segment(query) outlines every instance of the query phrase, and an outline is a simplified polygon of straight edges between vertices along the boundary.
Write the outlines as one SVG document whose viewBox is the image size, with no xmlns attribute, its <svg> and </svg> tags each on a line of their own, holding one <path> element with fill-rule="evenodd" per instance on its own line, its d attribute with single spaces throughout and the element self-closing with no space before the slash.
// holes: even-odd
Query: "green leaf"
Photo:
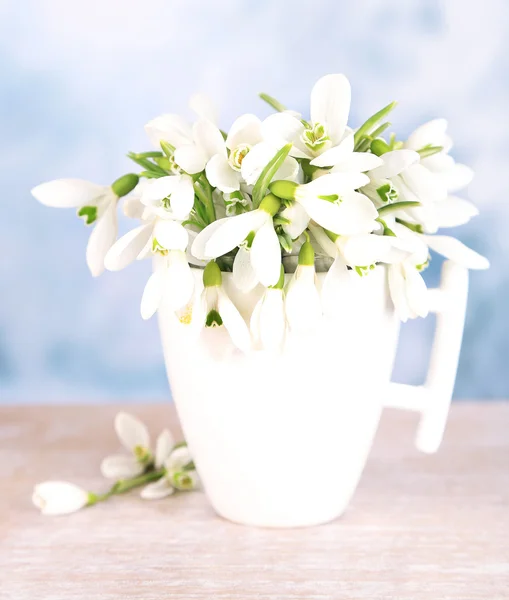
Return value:
<svg viewBox="0 0 509 600">
<path fill-rule="evenodd" d="M 282 112 L 286 110 L 286 107 L 281 103 L 277 100 L 269 95 L 264 93 L 259 93 L 259 97 L 277 111 Z"/>
<path fill-rule="evenodd" d="M 175 151 L 175 147 L 163 140 L 160 140 L 160 145 L 163 151 L 167 158 L 171 159 L 172 158 Z"/>
<path fill-rule="evenodd" d="M 421 206 L 421 202 L 411 201 L 401 201 L 403 202 L 398 202 L 386 205 L 378 209 L 379 216 L 382 216 L 394 211 Z"/>
<path fill-rule="evenodd" d="M 369 136 L 370 137 L 368 138 L 375 139 L 380 136 L 387 129 L 391 126 L 391 122 L 386 122 L 382 124 L 372 132 Z"/>
<path fill-rule="evenodd" d="M 267 190 L 270 183 L 288 155 L 292 147 L 291 142 L 281 148 L 274 156 L 265 167 L 259 177 L 253 189 L 252 196 L 254 209 L 258 208 Z"/>
<path fill-rule="evenodd" d="M 159 173 L 159 176 L 165 176 L 169 174 L 163 169 L 149 159 L 140 155 L 135 153 L 129 152 L 127 155 L 131 160 L 145 169 L 145 170 L 150 171 L 155 173 Z"/>
<path fill-rule="evenodd" d="M 161 173 L 147 170 L 148 171 L 141 171 L 139 175 L 140 177 L 144 177 L 149 179 L 154 178 L 158 178 L 163 177 L 169 175 L 165 172 Z"/>
<path fill-rule="evenodd" d="M 77 215 L 84 218 L 86 225 L 90 225 L 97 220 L 97 206 L 83 206 L 78 210 Z"/>
<path fill-rule="evenodd" d="M 395 218 L 396 222 L 402 225 L 403 225 L 412 231 L 422 234 L 424 231 L 422 225 L 418 224 L 414 224 L 399 218 Z"/>
<path fill-rule="evenodd" d="M 362 139 L 362 138 L 369 134 L 378 123 L 382 120 L 393 110 L 397 103 L 396 102 L 392 102 L 373 115 L 362 124 L 354 134 L 354 139 L 355 147 Z"/>
<path fill-rule="evenodd" d="M 417 151 L 419 154 L 421 158 L 425 158 L 441 152 L 443 151 L 444 147 L 442 146 L 437 146 L 427 145 Z"/>
<path fill-rule="evenodd" d="M 286 233 L 286 232 L 282 231 L 281 232 L 277 234 L 281 247 L 289 254 L 291 254 L 293 246 L 291 237 Z"/>
</svg>

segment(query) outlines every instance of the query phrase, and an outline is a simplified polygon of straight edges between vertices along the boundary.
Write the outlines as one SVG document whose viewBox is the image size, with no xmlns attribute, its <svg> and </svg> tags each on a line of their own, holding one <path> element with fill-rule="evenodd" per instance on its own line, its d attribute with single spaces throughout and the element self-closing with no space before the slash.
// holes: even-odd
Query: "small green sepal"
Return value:
<svg viewBox="0 0 509 600">
<path fill-rule="evenodd" d="M 138 184 L 139 180 L 139 176 L 135 174 L 131 173 L 123 176 L 117 179 L 111 186 L 112 190 L 118 198 L 125 196 L 131 192 Z"/>
</svg>

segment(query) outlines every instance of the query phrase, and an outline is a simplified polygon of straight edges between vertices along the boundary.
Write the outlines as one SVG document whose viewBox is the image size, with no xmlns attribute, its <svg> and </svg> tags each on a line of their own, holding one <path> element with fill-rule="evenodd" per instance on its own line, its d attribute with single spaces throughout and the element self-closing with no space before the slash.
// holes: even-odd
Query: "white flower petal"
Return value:
<svg viewBox="0 0 509 600">
<path fill-rule="evenodd" d="M 103 476 L 106 478 L 117 480 L 135 477 L 144 471 L 144 467 L 134 456 L 120 455 L 112 455 L 105 458 L 101 463 L 100 469 Z"/>
<path fill-rule="evenodd" d="M 389 266 L 388 279 L 389 289 L 391 297 L 396 313 L 401 321 L 405 322 L 413 316 L 410 313 L 406 296 L 406 282 L 403 275 L 402 266 L 398 264 Z"/>
<path fill-rule="evenodd" d="M 401 149 L 388 152 L 382 155 L 383 165 L 376 168 L 370 171 L 369 175 L 371 179 L 376 180 L 389 178 L 399 174 L 406 170 L 410 166 L 419 162 L 420 158 L 418 153 L 413 150 L 407 149 Z"/>
<path fill-rule="evenodd" d="M 144 211 L 145 207 L 141 202 L 140 197 L 128 197 L 124 199 L 122 208 L 125 216 L 129 218 L 136 219 L 141 219 Z"/>
<path fill-rule="evenodd" d="M 144 186 L 141 197 L 141 202 L 146 206 L 151 206 L 154 202 L 159 201 L 171 195 L 176 188 L 179 182 L 179 176 L 164 176 L 164 177 L 152 179 Z"/>
<path fill-rule="evenodd" d="M 309 217 L 303 206 L 297 202 L 293 202 L 290 206 L 286 207 L 281 213 L 280 215 L 291 222 L 282 226 L 283 230 L 293 239 L 297 239 L 301 235 L 308 225 L 309 221 Z"/>
<path fill-rule="evenodd" d="M 281 249 L 278 238 L 273 225 L 272 219 L 268 219 L 257 232 L 254 238 L 251 249 L 251 263 L 259 281 L 266 287 L 276 284 L 280 278 L 281 268 Z"/>
<path fill-rule="evenodd" d="M 193 129 L 193 137 L 197 145 L 209 161 L 214 155 L 219 154 L 225 157 L 227 156 L 225 143 L 222 135 L 218 127 L 208 120 L 201 119 L 194 124 Z"/>
<path fill-rule="evenodd" d="M 156 468 L 161 468 L 170 455 L 175 445 L 175 441 L 173 436 L 168 429 L 164 429 L 158 437 L 156 442 L 156 446 L 154 463 Z"/>
<path fill-rule="evenodd" d="M 435 235 L 422 235 L 425 241 L 431 249 L 449 259 L 469 269 L 485 269 L 489 268 L 489 260 L 471 249 L 455 238 L 449 236 Z"/>
<path fill-rule="evenodd" d="M 41 203 L 49 207 L 64 208 L 75 208 L 88 205 L 96 205 L 97 198 L 103 195 L 109 188 L 79 179 L 60 179 L 41 184 L 35 187 L 31 191 L 32 195 Z"/>
<path fill-rule="evenodd" d="M 316 241 L 318 245 L 325 254 L 332 258 L 336 258 L 338 253 L 338 249 L 336 245 L 328 236 L 325 232 L 323 228 L 316 225 L 317 224 L 310 223 L 309 228 L 313 235 L 313 237 Z"/>
<path fill-rule="evenodd" d="M 189 449 L 187 445 L 180 445 L 173 450 L 165 462 L 165 466 L 166 470 L 170 473 L 181 471 L 191 462 L 192 462 L 192 458 Z"/>
<path fill-rule="evenodd" d="M 444 144 L 445 134 L 447 127 L 447 123 L 446 119 L 441 118 L 432 120 L 420 126 L 411 133 L 405 145 L 408 148 L 415 150 L 419 150 L 428 145 L 435 146 L 441 146 Z"/>
<path fill-rule="evenodd" d="M 296 331 L 304 333 L 312 331 L 316 326 L 322 315 L 322 308 L 319 293 L 316 287 L 315 278 L 315 267 L 299 265 L 296 270 L 286 292 L 285 304 L 285 308 L 287 320 L 291 328 Z"/>
<path fill-rule="evenodd" d="M 195 93 L 190 97 L 189 102 L 189 107 L 202 119 L 208 120 L 215 124 L 217 123 L 218 117 L 217 108 L 209 97 L 203 94 L 199 93 Z"/>
<path fill-rule="evenodd" d="M 453 227 L 465 224 L 473 217 L 479 214 L 477 207 L 470 201 L 454 196 L 449 196 L 444 200 L 434 205 L 438 227 Z"/>
<path fill-rule="evenodd" d="M 414 164 L 406 169 L 402 176 L 405 183 L 422 202 L 432 202 L 445 200 L 447 196 L 447 189 L 438 176 L 419 164 Z"/>
<path fill-rule="evenodd" d="M 172 310 L 176 310 L 180 309 L 188 304 L 192 297 L 194 289 L 194 277 L 184 252 L 180 251 L 170 251 L 168 258 L 168 265 L 166 269 L 163 297 L 163 301 L 168 303 Z"/>
<path fill-rule="evenodd" d="M 266 165 L 272 160 L 278 150 L 276 147 L 266 143 L 259 143 L 252 148 L 242 161 L 241 170 L 242 177 L 248 185 L 254 185 L 257 181 Z M 294 181 L 297 177 L 299 172 L 299 164 L 293 157 L 286 157 L 283 163 L 274 176 L 273 180 L 289 179 Z"/>
<path fill-rule="evenodd" d="M 348 119 L 351 99 L 351 90 L 350 83 L 344 74 L 331 74 L 320 78 L 313 88 L 311 95 L 311 105 L 310 107 L 311 119 L 314 124 L 319 123 L 325 125 L 333 144 L 337 144 L 344 134 Z"/>
<path fill-rule="evenodd" d="M 45 515 L 58 515 L 69 514 L 81 509 L 88 503 L 89 497 L 89 493 L 81 488 L 71 483 L 60 481 L 46 481 L 35 486 L 32 498 L 34 505 L 41 510 L 41 513 Z"/>
<path fill-rule="evenodd" d="M 120 412 L 115 416 L 114 427 L 118 437 L 126 449 L 132 451 L 138 447 L 148 449 L 150 445 L 150 438 L 147 427 L 139 419 L 128 413 L 124 412 Z"/>
<path fill-rule="evenodd" d="M 268 214 L 260 210 L 255 210 L 250 212 L 225 219 L 220 226 L 213 232 L 205 246 L 205 253 L 207 257 L 214 258 L 225 254 L 242 243 L 251 231 L 257 231 L 269 218 Z"/>
<path fill-rule="evenodd" d="M 98 276 L 105 270 L 105 258 L 108 252 L 115 242 L 118 230 L 117 221 L 116 202 L 111 202 L 104 213 L 96 223 L 88 241 L 86 252 L 86 262 L 93 276 Z"/>
<path fill-rule="evenodd" d="M 310 162 L 311 165 L 322 167 L 328 167 L 336 165 L 349 158 L 353 154 L 354 148 L 354 134 L 349 134 L 338 145 L 328 149 Z M 368 153 L 362 153 L 366 155 Z"/>
<path fill-rule="evenodd" d="M 161 219 L 156 222 L 153 231 L 153 236 L 162 247 L 169 250 L 178 250 L 185 251 L 187 247 L 189 238 L 187 230 L 178 222 L 167 219 Z"/>
<path fill-rule="evenodd" d="M 352 153 L 335 165 L 331 172 L 335 173 L 346 172 L 362 172 L 362 173 L 373 170 L 383 164 L 382 158 L 374 154 L 365 152 L 352 152 Z"/>
<path fill-rule="evenodd" d="M 192 130 L 190 125 L 185 119 L 178 115 L 174 114 L 164 114 L 155 118 L 145 125 L 145 130 L 152 144 L 159 149 L 161 141 L 169 142 L 172 146 L 177 147 L 190 143 L 192 139 Z"/>
<path fill-rule="evenodd" d="M 194 174 L 202 172 L 205 168 L 208 158 L 209 158 L 201 148 L 194 144 L 189 144 L 178 147 L 175 151 L 174 158 L 176 164 L 187 173 Z"/>
<path fill-rule="evenodd" d="M 140 313 L 143 319 L 147 320 L 152 317 L 161 305 L 165 289 L 165 274 L 163 269 L 159 268 L 152 273 L 146 283 L 143 293 L 140 306 Z"/>
<path fill-rule="evenodd" d="M 217 154 L 208 161 L 206 168 L 206 175 L 211 185 L 219 189 L 225 193 L 230 193 L 240 189 L 240 174 L 231 167 L 226 157 L 221 154 Z"/>
<path fill-rule="evenodd" d="M 230 129 L 226 141 L 226 147 L 231 150 L 242 144 L 248 144 L 253 146 L 261 142 L 262 140 L 261 120 L 253 114 L 244 114 L 235 120 Z"/>
<path fill-rule="evenodd" d="M 288 113 L 276 113 L 266 118 L 262 123 L 262 134 L 265 141 L 277 148 L 279 148 L 291 142 L 293 145 L 290 155 L 299 158 L 313 158 L 309 150 L 305 145 L 301 138 L 305 128 L 301 121 L 294 116 Z"/>
<path fill-rule="evenodd" d="M 205 254 L 205 247 L 210 239 L 225 223 L 229 221 L 230 217 L 225 217 L 215 221 L 210 224 L 197 235 L 192 243 L 191 250 L 192 255 L 199 260 L 206 260 L 214 257 Z"/>
<path fill-rule="evenodd" d="M 142 490 L 140 494 L 142 499 L 151 500 L 155 500 L 162 499 L 169 496 L 173 494 L 175 490 L 165 476 L 162 476 L 158 481 L 147 484 Z"/>
<path fill-rule="evenodd" d="M 152 222 L 140 226 L 127 233 L 114 243 L 107 253 L 104 260 L 104 264 L 107 269 L 111 271 L 117 271 L 126 267 L 138 257 L 149 241 L 152 234 L 153 226 Z"/>
<path fill-rule="evenodd" d="M 258 283 L 258 279 L 251 263 L 251 253 L 242 245 L 235 257 L 233 264 L 233 272 L 232 277 L 234 285 L 242 292 L 246 293 L 252 290 Z"/>
<path fill-rule="evenodd" d="M 391 240 L 388 236 L 384 236 L 373 234 L 359 234 L 347 237 L 343 243 L 339 238 L 342 255 L 346 263 L 350 266 L 369 266 L 378 262 L 386 262 L 392 247 Z"/>
<path fill-rule="evenodd" d="M 322 300 L 323 312 L 330 317 L 334 317 L 338 315 L 337 305 L 340 304 L 343 297 L 344 297 L 345 291 L 351 284 L 349 273 L 347 267 L 342 258 L 338 254 L 326 275 L 324 279 L 321 296 Z"/>
<path fill-rule="evenodd" d="M 416 315 L 425 318 L 428 314 L 429 310 L 428 291 L 425 283 L 419 271 L 414 267 L 405 267 L 406 285 L 406 294 L 409 307 Z"/>
<path fill-rule="evenodd" d="M 244 320 L 237 309 L 221 287 L 218 291 L 218 311 L 223 321 L 224 326 L 228 332 L 233 343 L 237 347 L 243 352 L 247 352 L 250 348 L 250 337 L 249 330 Z"/>
<path fill-rule="evenodd" d="M 194 205 L 194 190 L 192 178 L 187 175 L 180 175 L 177 184 L 171 195 L 170 202 L 171 209 L 176 218 L 183 220 L 187 218 Z"/>
<path fill-rule="evenodd" d="M 467 166 L 456 162 L 453 167 L 447 171 L 440 172 L 440 180 L 446 187 L 449 192 L 455 192 L 465 187 L 472 181 L 474 174 L 473 170 Z"/>
<path fill-rule="evenodd" d="M 313 195 L 323 195 L 340 194 L 344 192 L 357 189 L 369 183 L 369 177 L 364 174 L 356 172 L 348 172 L 344 173 L 331 173 L 318 178 L 298 188 L 298 195 L 302 194 L 306 196 Z"/>
</svg>

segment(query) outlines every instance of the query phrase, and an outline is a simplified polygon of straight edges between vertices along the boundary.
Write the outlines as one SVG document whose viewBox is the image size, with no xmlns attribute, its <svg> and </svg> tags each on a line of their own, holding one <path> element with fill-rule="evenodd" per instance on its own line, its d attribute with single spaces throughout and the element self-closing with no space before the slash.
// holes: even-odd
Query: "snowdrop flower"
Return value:
<svg viewBox="0 0 509 600">
<path fill-rule="evenodd" d="M 281 250 L 278 238 L 274 228 L 273 218 L 280 209 L 281 201 L 271 193 L 263 198 L 258 209 L 237 216 L 224 218 L 213 223 L 200 232 L 193 243 L 192 254 L 198 258 L 217 258 L 242 245 L 234 264 L 234 282 L 238 284 L 241 289 L 249 289 L 253 279 L 253 272 L 261 283 L 266 286 L 276 285 L 280 275 Z"/>
<path fill-rule="evenodd" d="M 291 141 L 293 145 L 290 155 L 299 158 L 309 159 L 311 165 L 319 167 L 332 167 L 339 172 L 363 172 L 374 168 L 382 163 L 378 157 L 366 152 L 354 152 L 354 135 L 352 130 L 346 127 L 350 108 L 351 94 L 350 83 L 343 74 L 332 74 L 320 78 L 312 89 L 310 107 L 311 123 L 303 123 L 300 117 L 284 111 L 270 116 L 262 124 L 263 137 L 268 142 L 281 146 Z"/>
<path fill-rule="evenodd" d="M 32 497 L 32 501 L 35 506 L 40 509 L 43 515 L 60 515 L 69 514 L 77 511 L 86 506 L 93 500 L 90 493 L 71 483 L 60 481 L 46 481 L 35 486 Z"/>
<path fill-rule="evenodd" d="M 86 253 L 87 264 L 93 276 L 99 276 L 104 270 L 104 260 L 107 253 L 115 241 L 118 232 L 116 207 L 119 198 L 125 196 L 135 188 L 139 180 L 138 176 L 134 174 L 128 174 L 118 179 L 110 186 L 104 186 L 78 179 L 60 179 L 41 184 L 32 189 L 31 193 L 38 201 L 47 206 L 62 208 L 77 208 L 79 216 L 83 217 L 87 225 L 95 224 L 88 242 Z"/>
<path fill-rule="evenodd" d="M 439 235 L 421 235 L 420 238 L 433 250 L 448 259 L 466 268 L 476 270 L 481 270 L 488 269 L 490 264 L 488 259 L 471 249 L 454 237 Z"/>
<path fill-rule="evenodd" d="M 161 141 L 169 143 L 175 148 L 185 145 L 192 144 L 193 140 L 192 125 L 184 118 L 175 114 L 164 114 L 155 118 L 145 125 L 145 130 L 150 140 L 155 147 L 159 149 Z M 217 112 L 212 102 L 205 96 L 201 94 L 194 94 L 190 99 L 189 104 L 190 108 L 197 114 L 199 118 L 215 123 L 217 122 Z"/>
<path fill-rule="evenodd" d="M 285 309 L 284 291 L 283 291 L 285 279 L 283 266 L 281 265 L 279 281 L 274 286 L 268 287 L 263 295 L 257 303 L 253 311 L 250 322 L 250 328 L 254 343 L 256 349 L 262 349 L 273 352 L 281 352 L 285 339 L 287 327 Z"/>
<path fill-rule="evenodd" d="M 317 283 L 314 263 L 315 255 L 312 244 L 307 240 L 302 246 L 299 253 L 298 265 L 287 287 L 285 301 L 285 308 L 287 321 L 292 330 L 303 333 L 307 333 L 313 330 L 322 316 L 322 310 L 319 293 L 316 286 Z"/>
<path fill-rule="evenodd" d="M 361 232 L 370 232 L 378 227 L 376 221 L 378 213 L 372 202 L 364 195 L 353 190 L 366 184 L 369 180 L 367 176 L 359 173 L 339 173 L 325 175 L 307 184 L 301 185 L 288 181 L 277 181 L 270 184 L 269 188 L 273 194 L 281 198 L 297 202 L 305 211 L 309 218 L 328 230 L 341 235 L 348 235 Z M 302 215 L 299 215 L 300 225 L 304 222 Z"/>
<path fill-rule="evenodd" d="M 247 114 L 240 117 L 234 122 L 225 141 L 220 131 L 211 121 L 202 120 L 197 122 L 193 127 L 193 143 L 177 147 L 175 154 L 175 162 L 186 172 L 192 174 L 201 172 L 205 169 L 206 175 L 211 185 L 226 193 L 230 193 L 240 190 L 243 181 L 253 185 L 266 164 L 272 159 L 278 148 L 262 143 L 261 128 L 261 121 L 253 115 Z M 280 170 L 280 178 L 293 177 L 297 175 L 299 167 L 295 160 L 287 157 Z"/>
<path fill-rule="evenodd" d="M 220 268 L 215 261 L 210 261 L 204 269 L 203 278 L 204 288 L 193 309 L 191 325 L 196 334 L 200 334 L 205 328 L 220 328 L 224 326 L 233 344 L 243 352 L 247 352 L 250 348 L 250 336 L 248 327 L 237 309 L 224 290 L 222 284 L 222 276 Z"/>
<path fill-rule="evenodd" d="M 123 446 L 132 454 L 128 455 L 112 455 L 105 458 L 101 464 L 101 471 L 104 477 L 114 479 L 124 479 L 134 477 L 143 473 L 152 462 L 153 458 L 150 448 L 150 438 L 149 433 L 146 427 L 140 420 L 129 414 L 124 412 L 120 412 L 116 416 L 114 424 L 115 430 Z"/>
<path fill-rule="evenodd" d="M 162 477 L 155 482 L 148 484 L 142 491 L 140 495 L 144 499 L 161 499 L 173 494 L 177 490 L 192 490 L 198 488 L 198 477 L 191 457 L 188 449 L 186 445 L 182 445 L 176 446 L 174 440 L 169 431 L 165 431 L 160 437 L 159 452 L 156 451 L 156 455 L 155 468 L 164 470 Z"/>
</svg>

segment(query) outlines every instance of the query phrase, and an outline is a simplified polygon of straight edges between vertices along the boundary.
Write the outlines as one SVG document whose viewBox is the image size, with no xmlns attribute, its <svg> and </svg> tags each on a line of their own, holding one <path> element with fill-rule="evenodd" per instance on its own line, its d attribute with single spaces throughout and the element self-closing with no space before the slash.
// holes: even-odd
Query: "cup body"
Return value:
<svg viewBox="0 0 509 600">
<path fill-rule="evenodd" d="M 224 328 L 209 329 L 198 339 L 164 306 L 159 312 L 161 335 L 170 385 L 185 436 L 206 493 L 216 512 L 230 520 L 244 524 L 272 527 L 293 527 L 319 524 L 337 518 L 347 506 L 359 480 L 376 431 L 391 375 L 400 325 L 389 300 L 385 267 L 380 267 L 363 279 L 351 271 L 334 319 L 325 318 L 311 333 L 304 335 L 289 333 L 283 352 L 277 355 L 254 351 L 246 355 L 234 348 Z M 248 295 L 239 293 L 232 284 L 230 274 L 223 274 L 224 287 L 247 322 L 263 290 L 258 288 Z M 326 274 L 318 274 L 319 286 Z M 196 269 L 197 285 L 202 272 Z"/>
</svg>

